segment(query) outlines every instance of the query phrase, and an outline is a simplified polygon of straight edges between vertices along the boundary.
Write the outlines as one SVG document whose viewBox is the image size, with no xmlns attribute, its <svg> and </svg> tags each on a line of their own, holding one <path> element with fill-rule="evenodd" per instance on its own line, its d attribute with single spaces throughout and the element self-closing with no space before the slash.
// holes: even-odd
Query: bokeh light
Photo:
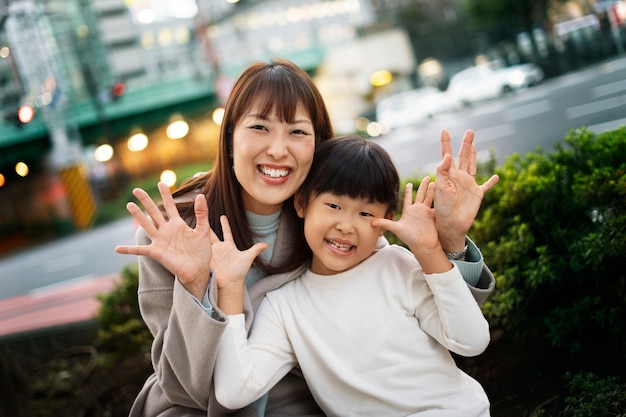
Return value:
<svg viewBox="0 0 626 417">
<path fill-rule="evenodd" d="M 161 173 L 160 177 L 160 181 L 161 181 L 168 185 L 168 187 L 171 187 L 175 185 L 177 180 L 177 176 L 175 172 L 171 170 L 165 170 Z"/>
<path fill-rule="evenodd" d="M 221 126 L 223 120 L 225 108 L 219 107 L 214 110 L 212 114 L 212 118 L 213 122 L 220 126 Z"/>
<path fill-rule="evenodd" d="M 166 127 L 166 133 L 167 137 L 174 140 L 184 138 L 189 132 L 189 125 L 186 121 L 182 120 L 175 120 Z"/>
<path fill-rule="evenodd" d="M 18 111 L 18 120 L 22 123 L 26 124 L 33 120 L 35 112 L 33 107 L 29 105 L 21 105 Z"/>
<path fill-rule="evenodd" d="M 128 139 L 127 144 L 128 149 L 132 152 L 136 152 L 144 150 L 147 147 L 149 140 L 147 136 L 143 133 L 139 132 L 134 134 Z"/>
<path fill-rule="evenodd" d="M 375 72 L 370 75 L 370 82 L 372 86 L 376 87 L 380 87 L 388 84 L 392 81 L 393 77 L 390 71 L 385 70 L 381 70 Z"/>
<path fill-rule="evenodd" d="M 29 168 L 27 164 L 23 162 L 19 161 L 15 166 L 15 171 L 18 175 L 22 177 L 26 177 L 27 176 L 29 172 Z"/>
<path fill-rule="evenodd" d="M 96 161 L 100 162 L 104 162 L 109 161 L 112 157 L 114 153 L 113 147 L 111 145 L 107 144 L 103 144 L 103 145 L 98 146 L 94 152 L 94 157 Z"/>
</svg>

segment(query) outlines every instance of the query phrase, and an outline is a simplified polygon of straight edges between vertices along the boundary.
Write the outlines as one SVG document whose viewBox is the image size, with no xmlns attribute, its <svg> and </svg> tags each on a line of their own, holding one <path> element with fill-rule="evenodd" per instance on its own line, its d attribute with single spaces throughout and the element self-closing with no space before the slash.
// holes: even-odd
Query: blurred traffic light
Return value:
<svg viewBox="0 0 626 417">
<path fill-rule="evenodd" d="M 19 107 L 17 114 L 17 119 L 20 123 L 25 124 L 29 123 L 33 120 L 35 113 L 35 109 L 31 106 L 26 104 Z"/>
<path fill-rule="evenodd" d="M 112 86 L 111 91 L 111 96 L 114 101 L 122 97 L 126 91 L 126 87 L 124 83 L 122 82 L 117 82 Z"/>
</svg>

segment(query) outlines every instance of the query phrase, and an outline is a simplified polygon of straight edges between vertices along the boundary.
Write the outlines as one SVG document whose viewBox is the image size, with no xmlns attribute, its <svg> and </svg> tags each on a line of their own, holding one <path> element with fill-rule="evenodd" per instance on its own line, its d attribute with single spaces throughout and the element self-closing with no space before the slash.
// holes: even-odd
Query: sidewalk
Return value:
<svg viewBox="0 0 626 417">
<path fill-rule="evenodd" d="M 119 281 L 119 274 L 112 274 L 101 277 L 67 282 L 33 291 L 28 294 L 0 300 L 0 338 L 21 333 L 29 332 L 46 328 L 93 320 L 97 313 L 100 303 L 96 298 L 97 294 L 105 293 L 111 291 Z"/>
</svg>

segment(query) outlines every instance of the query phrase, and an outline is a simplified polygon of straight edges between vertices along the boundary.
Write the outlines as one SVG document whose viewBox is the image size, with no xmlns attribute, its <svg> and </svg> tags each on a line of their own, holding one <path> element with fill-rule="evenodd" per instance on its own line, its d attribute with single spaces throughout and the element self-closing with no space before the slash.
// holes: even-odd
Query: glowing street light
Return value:
<svg viewBox="0 0 626 417">
<path fill-rule="evenodd" d="M 113 147 L 111 145 L 107 144 L 103 144 L 103 145 L 98 146 L 94 152 L 94 158 L 99 162 L 104 162 L 109 161 L 112 157 L 114 153 Z"/>
<path fill-rule="evenodd" d="M 175 120 L 166 127 L 166 133 L 167 137 L 174 140 L 184 138 L 189 132 L 189 125 L 186 121 L 182 120 Z"/>
<path fill-rule="evenodd" d="M 27 176 L 29 172 L 29 168 L 27 164 L 23 162 L 19 161 L 15 166 L 15 171 L 18 175 L 22 177 L 26 177 Z"/>
<path fill-rule="evenodd" d="M 147 136 L 143 133 L 139 132 L 134 134 L 128 139 L 127 144 L 128 149 L 132 152 L 136 152 L 144 150 L 147 146 L 149 141 Z"/>
</svg>

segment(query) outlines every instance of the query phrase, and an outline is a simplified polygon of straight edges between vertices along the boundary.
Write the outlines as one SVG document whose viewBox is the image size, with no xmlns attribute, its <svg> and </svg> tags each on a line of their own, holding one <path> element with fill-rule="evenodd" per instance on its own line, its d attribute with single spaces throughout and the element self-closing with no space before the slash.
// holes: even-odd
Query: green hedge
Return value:
<svg viewBox="0 0 626 417">
<path fill-rule="evenodd" d="M 492 326 L 503 327 L 522 341 L 527 340 L 554 348 L 572 358 L 584 360 L 585 364 L 610 368 L 624 364 L 626 348 L 626 281 L 623 262 L 626 254 L 626 127 L 599 135 L 584 129 L 570 131 L 554 152 L 546 155 L 540 152 L 532 153 L 523 158 L 512 156 L 497 171 L 501 182 L 487 194 L 471 234 L 482 247 L 486 261 L 496 276 L 496 289 L 483 307 Z"/>
</svg>

